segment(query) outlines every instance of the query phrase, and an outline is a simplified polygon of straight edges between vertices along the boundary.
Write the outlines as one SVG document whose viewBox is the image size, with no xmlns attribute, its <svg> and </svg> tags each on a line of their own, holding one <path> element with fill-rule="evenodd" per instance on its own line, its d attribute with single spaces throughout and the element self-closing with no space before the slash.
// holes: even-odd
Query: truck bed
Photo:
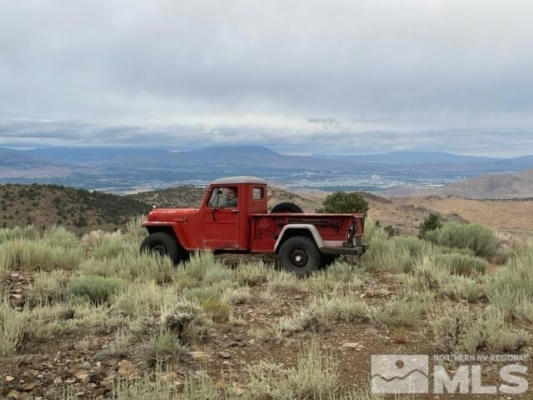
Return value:
<svg viewBox="0 0 533 400">
<path fill-rule="evenodd" d="M 316 240 L 321 251 L 326 254 L 360 254 L 365 251 L 361 241 L 364 228 L 363 214 L 334 214 L 312 213 L 259 213 L 250 215 L 250 243 L 252 252 L 271 252 L 275 251 L 276 244 L 284 229 L 288 224 L 294 229 L 309 227 L 320 240 Z M 355 226 L 356 245 L 347 242 L 347 233 L 351 226 Z"/>
</svg>

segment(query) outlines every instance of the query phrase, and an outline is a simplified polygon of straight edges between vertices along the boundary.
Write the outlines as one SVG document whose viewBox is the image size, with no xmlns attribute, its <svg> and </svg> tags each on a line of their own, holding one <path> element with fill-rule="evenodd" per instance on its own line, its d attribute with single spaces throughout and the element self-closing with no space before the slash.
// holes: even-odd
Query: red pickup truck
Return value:
<svg viewBox="0 0 533 400">
<path fill-rule="evenodd" d="M 283 203 L 275 207 L 269 214 L 267 206 L 267 184 L 263 179 L 252 177 L 235 177 L 215 180 L 208 187 L 200 208 L 182 209 L 156 208 L 151 211 L 143 225 L 150 233 L 141 245 L 141 251 L 150 251 L 169 256 L 176 264 L 186 259 L 189 252 L 200 250 L 210 250 L 218 252 L 261 253 L 275 253 L 280 266 L 300 276 L 305 276 L 325 265 L 327 260 L 342 254 L 361 255 L 365 250 L 362 240 L 364 228 L 364 219 L 362 214 L 336 214 L 302 213 L 298 206 L 291 203 Z"/>
</svg>

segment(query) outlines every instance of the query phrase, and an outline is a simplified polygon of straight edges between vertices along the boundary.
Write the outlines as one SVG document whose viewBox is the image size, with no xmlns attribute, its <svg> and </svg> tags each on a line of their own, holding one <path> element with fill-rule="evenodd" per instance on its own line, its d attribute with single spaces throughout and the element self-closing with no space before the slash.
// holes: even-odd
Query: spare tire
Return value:
<svg viewBox="0 0 533 400">
<path fill-rule="evenodd" d="M 297 205 L 291 202 L 283 202 L 278 204 L 272 208 L 271 213 L 303 213 L 303 210 Z"/>
</svg>

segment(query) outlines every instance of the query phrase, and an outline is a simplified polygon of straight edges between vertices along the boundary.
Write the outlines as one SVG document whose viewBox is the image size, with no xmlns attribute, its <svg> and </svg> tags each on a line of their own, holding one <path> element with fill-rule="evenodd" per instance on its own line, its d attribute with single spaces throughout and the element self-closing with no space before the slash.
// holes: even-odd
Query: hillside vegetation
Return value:
<svg viewBox="0 0 533 400">
<path fill-rule="evenodd" d="M 431 242 L 410 236 L 393 236 L 369 220 L 366 235 L 370 250 L 359 260 L 343 259 L 305 279 L 299 279 L 266 263 L 245 261 L 236 268 L 230 268 L 210 253 L 194 254 L 186 264 L 174 268 L 166 258 L 138 254 L 138 246 L 145 233 L 139 227 L 139 221 L 132 221 L 122 233 L 93 232 L 80 239 L 61 227 L 51 227 L 43 232 L 31 227 L 0 230 L 0 396 L 39 396 L 48 398 L 191 399 L 372 399 L 368 387 L 371 354 L 530 353 L 533 322 L 533 247 L 524 243 L 502 247 L 488 228 L 456 225 L 435 230 Z M 460 235 L 461 241 L 446 240 L 449 228 Z M 489 384 L 495 375 L 491 374 L 484 383 Z"/>
<path fill-rule="evenodd" d="M 0 227 L 8 227 L 23 226 L 31 224 L 41 230 L 56 224 L 61 225 L 74 232 L 85 232 L 98 229 L 113 230 L 125 224 L 129 218 L 148 212 L 150 207 L 146 204 L 135 199 L 99 192 L 54 185 L 37 185 L 6 184 L 0 186 Z"/>
</svg>

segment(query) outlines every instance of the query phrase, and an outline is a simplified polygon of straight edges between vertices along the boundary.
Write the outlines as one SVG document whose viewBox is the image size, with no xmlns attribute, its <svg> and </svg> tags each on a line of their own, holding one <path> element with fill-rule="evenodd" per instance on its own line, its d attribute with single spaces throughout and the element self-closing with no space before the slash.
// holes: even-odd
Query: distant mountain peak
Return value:
<svg viewBox="0 0 533 400">
<path fill-rule="evenodd" d="M 278 155 L 280 154 L 266 147 L 258 145 L 219 145 L 215 146 L 210 146 L 198 149 L 180 152 L 181 153 L 194 153 L 217 152 L 238 152 L 243 154 L 250 153 L 256 153 L 274 155 Z"/>
</svg>

